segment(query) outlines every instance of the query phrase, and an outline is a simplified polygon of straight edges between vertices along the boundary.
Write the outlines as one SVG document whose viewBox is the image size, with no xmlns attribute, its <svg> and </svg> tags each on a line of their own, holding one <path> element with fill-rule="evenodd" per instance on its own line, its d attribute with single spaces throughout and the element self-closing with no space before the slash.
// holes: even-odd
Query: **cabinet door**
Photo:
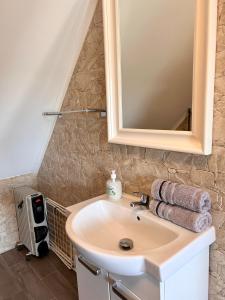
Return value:
<svg viewBox="0 0 225 300">
<path fill-rule="evenodd" d="M 76 260 L 77 280 L 78 284 L 79 300 L 109 300 L 109 284 L 107 278 L 107 273 L 103 270 L 95 266 L 84 258 L 85 257 L 79 256 L 75 258 L 77 259 Z"/>
<path fill-rule="evenodd" d="M 119 281 L 115 281 L 112 279 L 110 279 L 111 283 L 110 284 L 110 299 L 113 300 L 142 300 L 137 296 L 125 286 Z"/>
<path fill-rule="evenodd" d="M 164 284 L 158 281 L 151 276 L 147 275 L 133 276 L 122 276 L 115 274 L 109 274 L 110 282 L 116 283 L 114 282 L 116 282 L 118 286 L 118 290 L 121 291 L 122 296 L 123 296 L 125 292 L 126 297 L 123 299 L 134 300 L 138 299 L 145 300 L 165 300 L 164 295 Z M 113 285 L 114 284 L 110 283 L 110 286 L 111 300 L 120 300 L 124 298 L 119 298 L 119 297 L 115 295 L 115 289 L 113 292 Z"/>
</svg>

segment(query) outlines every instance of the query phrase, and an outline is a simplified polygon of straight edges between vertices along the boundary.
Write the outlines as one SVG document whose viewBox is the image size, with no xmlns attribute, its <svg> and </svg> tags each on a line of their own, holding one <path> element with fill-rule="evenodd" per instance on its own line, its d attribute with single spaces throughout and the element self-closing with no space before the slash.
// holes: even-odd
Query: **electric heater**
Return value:
<svg viewBox="0 0 225 300">
<path fill-rule="evenodd" d="M 47 222 L 46 205 L 45 199 L 41 193 L 36 191 L 29 187 L 24 186 L 14 188 L 14 194 L 18 227 L 19 235 L 19 241 L 17 245 L 18 247 L 24 245 L 29 251 L 26 256 L 27 260 L 32 255 L 40 257 L 44 256 L 48 253 L 49 245 L 49 238 Z"/>
</svg>

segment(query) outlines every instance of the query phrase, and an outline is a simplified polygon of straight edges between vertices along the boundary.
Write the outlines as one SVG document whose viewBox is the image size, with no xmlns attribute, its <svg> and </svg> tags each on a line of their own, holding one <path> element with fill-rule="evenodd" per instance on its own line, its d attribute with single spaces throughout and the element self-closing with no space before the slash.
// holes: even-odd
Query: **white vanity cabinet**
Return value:
<svg viewBox="0 0 225 300">
<path fill-rule="evenodd" d="M 137 276 L 131 276 L 129 277 L 109 274 L 110 282 L 111 280 L 110 287 L 110 293 L 111 297 L 110 300 L 119 300 L 123 299 L 130 300 L 164 300 L 164 285 L 152 277 L 147 275 Z"/>
<path fill-rule="evenodd" d="M 130 207 L 132 196 L 124 194 L 122 199 L 117 201 L 111 201 L 104 195 L 76 204 L 66 223 L 66 230 L 69 237 L 74 244 L 78 254 L 77 263 L 77 273 L 79 296 L 79 300 L 181 300 L 208 300 L 209 256 L 209 247 L 215 240 L 215 228 L 211 227 L 202 233 L 197 234 L 157 217 L 145 210 L 135 210 Z M 130 237 L 134 243 L 134 247 L 129 251 L 122 250 L 118 245 L 123 237 Z"/>
<path fill-rule="evenodd" d="M 83 260 L 84 264 L 83 264 L 79 261 L 77 257 L 76 258 L 76 266 L 77 278 L 78 286 L 79 300 L 106 300 L 110 299 L 109 296 L 109 292 L 108 273 L 106 272 L 102 269 L 96 268 L 88 263 L 86 260 Z"/>
<path fill-rule="evenodd" d="M 120 300 L 124 298 L 116 297 L 115 295 L 117 291 L 123 296 L 128 300 L 165 300 L 164 295 L 164 284 L 158 281 L 153 277 L 148 275 L 134 276 L 129 276 L 131 277 L 117 275 L 113 274 L 109 274 L 109 278 L 110 278 L 112 282 L 110 285 L 111 296 L 111 300 Z"/>
<path fill-rule="evenodd" d="M 163 282 L 158 280 L 149 274 L 145 274 L 140 276 L 122 276 L 115 274 L 111 274 L 104 270 L 97 267 L 84 258 L 83 262 L 81 262 L 76 259 L 77 265 L 76 264 L 79 295 L 79 300 L 162 300 L 208 300 L 208 277 L 209 267 L 208 263 L 209 257 L 209 249 L 206 248 L 188 262 L 181 268 L 171 276 Z"/>
<path fill-rule="evenodd" d="M 79 300 L 147 300 L 164 300 L 163 295 L 163 285 L 153 278 L 149 276 L 145 275 L 132 277 L 121 276 L 109 273 L 102 269 L 95 266 L 91 263 L 84 257 L 79 257 L 79 261 L 76 256 L 76 265 L 78 288 L 79 296 Z"/>
<path fill-rule="evenodd" d="M 164 293 L 163 284 L 156 281 L 155 279 L 145 275 L 132 277 L 119 276 L 117 275 L 108 273 L 101 268 L 99 274 L 92 272 L 89 268 L 89 263 L 86 264 L 86 266 L 76 259 L 77 280 L 78 284 L 79 300 L 144 300 L 164 300 Z"/>
</svg>

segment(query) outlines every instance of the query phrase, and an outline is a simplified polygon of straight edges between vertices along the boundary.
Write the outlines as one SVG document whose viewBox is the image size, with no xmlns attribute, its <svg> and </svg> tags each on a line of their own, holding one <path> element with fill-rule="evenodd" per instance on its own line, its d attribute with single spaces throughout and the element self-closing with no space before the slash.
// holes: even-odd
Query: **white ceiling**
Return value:
<svg viewBox="0 0 225 300">
<path fill-rule="evenodd" d="M 0 105 L 1 109 L 0 132 L 0 179 L 38 171 L 54 126 L 55 117 L 43 118 L 42 111 L 55 111 L 60 109 L 66 90 L 81 49 L 91 20 L 93 16 L 97 0 L 22 0 L 18 1 L 12 0 L 1 0 L 0 5 L 0 36 L 1 40 L 0 55 Z"/>
</svg>

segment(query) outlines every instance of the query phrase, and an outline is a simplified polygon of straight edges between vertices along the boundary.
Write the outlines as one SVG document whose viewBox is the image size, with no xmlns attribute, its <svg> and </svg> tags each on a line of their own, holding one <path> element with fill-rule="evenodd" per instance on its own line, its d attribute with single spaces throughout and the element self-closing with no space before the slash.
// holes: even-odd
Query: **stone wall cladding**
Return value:
<svg viewBox="0 0 225 300">
<path fill-rule="evenodd" d="M 225 0 L 219 0 L 218 7 L 218 27 L 217 50 L 215 89 L 214 121 L 213 138 L 213 154 L 209 156 L 203 156 L 134 147 L 107 143 L 107 124 L 105 119 L 100 119 L 97 114 L 74 114 L 58 119 L 47 150 L 38 176 L 39 188 L 53 199 L 66 206 L 76 203 L 105 192 L 105 184 L 111 169 L 116 169 L 123 184 L 123 190 L 128 193 L 135 191 L 149 192 L 151 184 L 155 178 L 159 177 L 183 183 L 201 187 L 209 192 L 213 201 L 213 218 L 217 233 L 217 242 L 211 247 L 210 262 L 210 300 L 225 300 L 225 294 L 225 166 Z M 100 0 L 94 17 L 63 103 L 62 110 L 90 107 L 105 108 L 105 84 L 103 30 L 101 4 Z"/>
<path fill-rule="evenodd" d="M 16 243 L 18 240 L 18 233 L 15 207 L 13 194 L 12 187 L 17 186 L 21 186 L 26 185 L 31 187 L 36 188 L 37 185 L 36 176 L 31 174 L 27 174 L 29 175 L 24 175 L 11 178 L 2 180 L 0 180 L 0 254 L 14 248 Z"/>
</svg>

